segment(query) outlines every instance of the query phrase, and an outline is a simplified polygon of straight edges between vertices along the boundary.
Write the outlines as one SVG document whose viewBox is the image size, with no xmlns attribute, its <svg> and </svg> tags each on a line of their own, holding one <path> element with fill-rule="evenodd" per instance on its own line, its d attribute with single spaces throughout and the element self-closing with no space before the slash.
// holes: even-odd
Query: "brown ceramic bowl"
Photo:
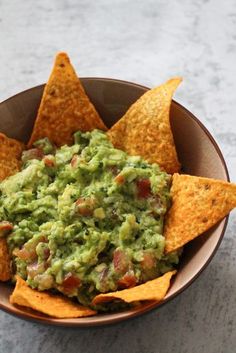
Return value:
<svg viewBox="0 0 236 353">
<path fill-rule="evenodd" d="M 106 314 L 100 314 L 93 317 L 73 319 L 54 319 L 40 313 L 19 307 L 12 306 L 8 299 L 12 289 L 11 285 L 7 283 L 0 283 L 0 307 L 4 310 L 19 317 L 53 325 L 84 327 L 109 324 L 140 315 L 162 305 L 180 293 L 194 281 L 211 260 L 221 241 L 227 224 L 227 218 L 225 218 L 206 234 L 194 240 L 185 247 L 178 272 L 166 297 L 161 303 L 146 304 L 138 308 L 121 312 Z M 171 108 L 171 123 L 178 154 L 183 167 L 183 172 L 194 175 L 226 180 L 229 180 L 227 168 L 220 150 L 213 138 L 203 125 L 186 109 L 173 100 Z M 84 78 L 82 81 L 87 92 L 108 127 L 112 126 L 126 111 L 132 103 L 145 92 L 147 88 L 136 84 L 112 79 L 96 78 Z M 9 136 L 26 142 L 30 135 L 43 91 L 44 85 L 40 85 L 18 94 L 0 104 L 0 130 Z"/>
</svg>

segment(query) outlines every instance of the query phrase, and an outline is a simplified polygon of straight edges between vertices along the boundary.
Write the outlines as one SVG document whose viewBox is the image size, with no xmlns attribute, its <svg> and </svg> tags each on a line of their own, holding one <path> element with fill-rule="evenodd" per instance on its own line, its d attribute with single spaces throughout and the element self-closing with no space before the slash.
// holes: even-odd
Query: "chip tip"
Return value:
<svg viewBox="0 0 236 353">
<path fill-rule="evenodd" d="M 59 51 L 58 53 L 57 51 L 56 57 L 69 57 L 67 53 L 63 51 Z"/>
<path fill-rule="evenodd" d="M 180 76 L 175 76 L 177 77 L 173 77 L 165 82 L 167 83 L 165 84 L 173 86 L 175 91 L 175 89 L 176 89 L 183 80 L 184 79 Z"/>
<path fill-rule="evenodd" d="M 55 61 L 55 65 L 57 65 L 62 64 L 60 63 L 67 61 L 65 62 L 70 63 L 70 59 L 67 53 L 65 52 L 59 52 L 56 54 Z"/>
<path fill-rule="evenodd" d="M 184 79 L 180 76 L 173 76 L 173 77 L 167 80 L 167 82 L 176 81 L 182 82 L 183 80 Z"/>
</svg>

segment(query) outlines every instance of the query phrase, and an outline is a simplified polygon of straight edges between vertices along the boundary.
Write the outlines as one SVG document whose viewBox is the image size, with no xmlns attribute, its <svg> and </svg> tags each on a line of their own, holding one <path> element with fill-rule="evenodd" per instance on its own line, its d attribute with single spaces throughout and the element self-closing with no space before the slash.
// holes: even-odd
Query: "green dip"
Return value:
<svg viewBox="0 0 236 353">
<path fill-rule="evenodd" d="M 178 253 L 164 255 L 165 240 L 162 234 L 164 216 L 170 203 L 169 187 L 170 183 L 170 176 L 161 170 L 157 164 L 149 164 L 137 156 L 129 156 L 123 151 L 113 148 L 105 133 L 98 130 L 86 133 L 77 132 L 74 136 L 75 144 L 56 149 L 46 138 L 35 143 L 35 148 L 24 152 L 22 157 L 23 166 L 21 171 L 0 183 L 0 221 L 9 222 L 13 227 L 8 238 L 8 244 L 13 260 L 13 269 L 33 288 L 37 288 L 41 291 L 51 289 L 61 292 L 67 296 L 77 298 L 80 303 L 89 305 L 96 294 L 131 287 L 157 277 L 173 268 L 178 262 Z"/>
</svg>

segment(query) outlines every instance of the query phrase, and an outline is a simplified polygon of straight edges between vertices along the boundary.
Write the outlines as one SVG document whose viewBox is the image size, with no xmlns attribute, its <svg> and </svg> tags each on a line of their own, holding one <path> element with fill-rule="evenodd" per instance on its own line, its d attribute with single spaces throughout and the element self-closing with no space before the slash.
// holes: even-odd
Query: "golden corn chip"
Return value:
<svg viewBox="0 0 236 353">
<path fill-rule="evenodd" d="M 174 174 L 171 187 L 172 205 L 166 217 L 164 231 L 164 235 L 166 239 L 166 245 L 165 249 L 166 253 L 173 251 L 181 247 L 210 228 L 227 215 L 236 205 L 236 184 L 232 184 L 224 181 L 200 177 L 195 176 Z"/>
<path fill-rule="evenodd" d="M 2 181 L 3 180 L 9 176 L 18 172 L 20 168 L 20 161 L 22 152 L 24 148 L 24 144 L 14 139 L 9 138 L 5 135 L 1 133 L 0 134 L 0 181 Z"/>
<path fill-rule="evenodd" d="M 17 275 L 16 278 L 17 279 L 16 286 L 10 298 L 10 303 L 19 305 L 27 307 L 38 311 L 53 317 L 60 318 L 73 318 L 91 316 L 96 314 L 96 312 L 90 309 L 74 303 L 68 299 L 64 297 L 58 295 L 54 295 L 47 292 L 41 292 L 30 288 L 27 284 L 21 277 Z"/>
<path fill-rule="evenodd" d="M 102 294 L 97 295 L 93 300 L 94 305 L 118 299 L 122 300 L 127 303 L 138 301 L 142 301 L 151 300 L 159 301 L 163 300 L 167 292 L 170 285 L 170 281 L 172 276 L 177 272 L 175 271 L 171 271 L 166 273 L 162 276 L 153 280 L 151 280 L 143 284 L 136 286 L 132 288 L 126 289 L 119 291 Z"/>
<path fill-rule="evenodd" d="M 65 144 L 71 144 L 73 141 L 73 133 L 78 130 L 85 131 L 90 131 L 97 128 L 103 130 L 107 130 L 107 129 L 90 100 L 86 94 L 82 85 L 74 70 L 66 53 L 59 53 L 56 57 L 55 63 L 49 80 L 45 87 L 38 113 L 30 140 L 27 146 L 31 147 L 33 143 L 40 138 L 47 137 L 58 146 L 61 146 Z"/>
<path fill-rule="evenodd" d="M 0 281 L 7 281 L 11 278 L 10 261 L 10 257 L 8 251 L 7 243 L 5 238 L 0 238 Z"/>
<path fill-rule="evenodd" d="M 177 87 L 182 79 L 177 77 L 169 80 L 164 84 L 148 91 L 142 96 L 131 106 L 127 112 L 107 133 L 109 138 L 115 147 L 123 150 L 132 155 L 138 155 L 142 157 L 150 163 L 158 163 L 162 169 L 171 174 L 180 170 L 180 165 L 176 151 L 173 137 L 171 129 L 169 115 L 172 97 Z"/>
<path fill-rule="evenodd" d="M 0 133 L 0 181 L 1 181 L 10 176 L 18 172 L 21 164 L 20 160 L 22 152 L 24 148 L 24 144 L 14 139 L 8 138 L 5 134 Z M 11 278 L 10 263 L 10 257 L 8 251 L 7 243 L 5 238 L 0 238 L 0 281 L 6 281 Z"/>
</svg>

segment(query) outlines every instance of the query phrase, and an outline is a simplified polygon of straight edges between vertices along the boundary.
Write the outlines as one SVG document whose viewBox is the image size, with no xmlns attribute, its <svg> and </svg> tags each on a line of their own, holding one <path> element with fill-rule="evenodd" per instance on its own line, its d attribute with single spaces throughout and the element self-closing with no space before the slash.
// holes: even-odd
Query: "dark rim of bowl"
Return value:
<svg viewBox="0 0 236 353">
<path fill-rule="evenodd" d="M 16 317 L 30 321 L 36 321 L 39 323 L 48 325 L 70 327 L 81 327 L 79 328 L 106 326 L 106 325 L 115 324 L 125 320 L 131 319 L 146 314 L 154 309 L 158 309 L 181 293 L 186 289 L 194 282 L 210 263 L 220 245 L 224 235 L 227 226 L 229 215 L 223 219 L 224 223 L 219 239 L 215 247 L 212 251 L 209 257 L 202 267 L 198 271 L 186 284 L 170 296 L 159 303 L 155 303 L 140 311 L 131 312 L 128 317 L 115 318 L 111 319 L 108 314 L 107 319 L 103 319 L 102 322 L 87 323 L 83 322 L 65 323 L 64 320 L 66 319 L 58 320 L 54 321 L 53 318 L 42 317 L 42 318 L 32 316 L 32 313 L 22 312 L 17 312 L 12 308 L 7 307 L 0 302 L 0 309 Z M 210 140 L 212 143 L 222 163 L 226 176 L 228 183 L 230 180 L 228 169 L 225 160 L 221 151 L 217 143 L 208 130 L 199 119 L 194 116 L 191 112 L 179 103 L 174 100 L 172 100 L 175 104 L 186 112 L 201 128 Z M 139 87 L 145 90 L 149 90 L 151 88 L 132 82 L 118 79 L 97 77 L 82 77 L 81 80 L 94 81 L 112 81 L 118 82 L 132 86 Z M 46 85 L 42 84 L 30 88 L 20 92 L 6 99 L 0 103 L 0 105 L 5 103 L 24 93 L 40 88 Z"/>
</svg>

